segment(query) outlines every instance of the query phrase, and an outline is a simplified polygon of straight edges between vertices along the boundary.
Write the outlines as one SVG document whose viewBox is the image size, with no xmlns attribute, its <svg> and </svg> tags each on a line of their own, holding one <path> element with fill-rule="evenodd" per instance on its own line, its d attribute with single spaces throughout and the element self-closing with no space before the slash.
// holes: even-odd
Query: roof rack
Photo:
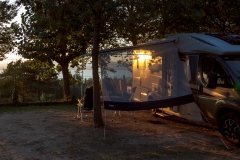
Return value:
<svg viewBox="0 0 240 160">
<path fill-rule="evenodd" d="M 216 38 L 220 39 L 230 44 L 235 45 L 240 45 L 240 35 L 238 34 L 233 34 L 217 33 L 204 33 L 207 35 L 212 36 Z"/>
</svg>

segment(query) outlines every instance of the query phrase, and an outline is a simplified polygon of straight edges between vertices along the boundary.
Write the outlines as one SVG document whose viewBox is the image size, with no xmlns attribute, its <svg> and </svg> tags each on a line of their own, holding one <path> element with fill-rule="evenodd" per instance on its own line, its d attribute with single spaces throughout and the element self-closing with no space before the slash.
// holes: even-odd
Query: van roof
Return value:
<svg viewBox="0 0 240 160">
<path fill-rule="evenodd" d="M 240 54 L 240 35 L 234 34 L 213 33 L 187 33 L 185 34 L 175 34 L 167 35 L 166 39 L 171 39 L 175 38 L 175 44 L 179 51 L 179 52 L 192 53 L 211 53 L 221 55 L 236 54 Z"/>
<path fill-rule="evenodd" d="M 240 55 L 240 35 L 234 34 L 212 33 L 180 33 L 178 34 L 170 34 L 166 36 L 166 38 L 159 39 L 134 46 L 130 46 L 111 49 L 103 50 L 99 52 L 101 53 L 110 52 L 122 50 L 126 50 L 149 45 L 155 44 L 155 45 L 159 44 L 160 45 L 166 43 L 174 43 L 179 52 L 191 54 L 205 53 L 208 54 L 208 53 L 220 55 Z"/>
<path fill-rule="evenodd" d="M 215 37 L 220 39 L 230 44 L 235 45 L 240 45 L 240 35 L 238 34 L 232 34 L 218 33 L 204 33 L 207 35 Z"/>
</svg>

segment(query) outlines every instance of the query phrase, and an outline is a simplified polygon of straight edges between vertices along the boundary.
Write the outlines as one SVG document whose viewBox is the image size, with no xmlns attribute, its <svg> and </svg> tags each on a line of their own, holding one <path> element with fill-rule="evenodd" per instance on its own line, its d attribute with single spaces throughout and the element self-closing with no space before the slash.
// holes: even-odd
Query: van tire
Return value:
<svg viewBox="0 0 240 160">
<path fill-rule="evenodd" d="M 220 119 L 219 124 L 219 128 L 220 132 L 223 136 L 224 138 L 230 142 L 235 145 L 240 146 L 240 115 L 232 112 L 231 112 L 224 114 Z"/>
</svg>

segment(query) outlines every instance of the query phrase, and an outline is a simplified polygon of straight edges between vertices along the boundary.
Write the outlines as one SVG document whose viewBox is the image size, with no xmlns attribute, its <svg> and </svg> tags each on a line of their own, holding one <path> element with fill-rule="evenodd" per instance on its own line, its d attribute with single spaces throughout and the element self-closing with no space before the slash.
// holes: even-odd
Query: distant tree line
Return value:
<svg viewBox="0 0 240 160">
<path fill-rule="evenodd" d="M 30 68 L 30 63 L 31 61 L 22 62 L 22 60 L 17 60 L 16 62 L 12 62 L 8 64 L 7 68 L 3 70 L 3 71 L 0 75 L 0 89 L 1 87 L 0 96 L 0 102 L 12 102 L 12 101 L 11 97 L 16 96 L 17 96 L 16 102 L 28 102 L 43 101 L 50 100 L 53 91 L 56 91 L 57 95 L 51 99 L 52 100 L 57 99 L 61 99 L 62 97 L 62 89 L 60 88 L 61 84 L 61 80 L 58 79 L 56 74 L 55 73 L 48 77 L 43 78 L 37 75 L 42 74 L 44 73 L 44 69 L 39 68 L 38 70 Z M 12 92 L 17 92 L 15 93 Z"/>
<path fill-rule="evenodd" d="M 34 102 L 57 101 L 62 101 L 63 93 L 62 91 L 63 81 L 57 77 L 56 71 L 52 70 L 52 73 L 47 73 L 44 71 L 50 71 L 49 66 L 45 65 L 41 67 L 38 63 L 38 69 L 32 67 L 32 63 L 37 61 L 22 61 L 21 59 L 14 62 L 9 63 L 6 69 L 3 69 L 2 73 L 0 73 L 0 103 L 10 103 L 14 101 L 14 103 L 23 102 Z M 79 74 L 74 74 L 70 79 L 70 85 L 72 95 L 76 98 L 80 98 L 83 96 L 83 92 L 86 87 L 92 84 L 92 78 L 87 79 L 83 79 Z"/>
</svg>

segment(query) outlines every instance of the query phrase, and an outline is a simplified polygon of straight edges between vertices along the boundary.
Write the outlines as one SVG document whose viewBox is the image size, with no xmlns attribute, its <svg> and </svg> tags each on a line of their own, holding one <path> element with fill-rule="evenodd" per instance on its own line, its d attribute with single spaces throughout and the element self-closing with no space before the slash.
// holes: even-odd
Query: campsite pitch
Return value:
<svg viewBox="0 0 240 160">
<path fill-rule="evenodd" d="M 161 118 L 152 117 L 147 111 L 141 111 L 133 112 L 137 122 L 134 121 L 128 112 L 121 112 L 121 116 L 116 114 L 112 122 L 113 111 L 109 111 L 103 112 L 103 119 L 106 123 L 106 127 L 96 128 L 93 127 L 93 115 L 84 116 L 83 122 L 75 118 L 77 111 L 77 106 L 65 106 L 63 107 L 42 107 L 29 109 L 15 109 L 4 111 L 0 109 L 0 159 L 13 159 L 24 160 L 28 159 L 35 160 L 33 159 L 74 160 L 84 159 L 109 160 L 134 159 L 147 160 L 164 159 L 239 159 L 240 149 L 228 144 L 228 150 L 218 136 L 218 132 L 213 130 L 205 126 L 187 124 Z"/>
</svg>

